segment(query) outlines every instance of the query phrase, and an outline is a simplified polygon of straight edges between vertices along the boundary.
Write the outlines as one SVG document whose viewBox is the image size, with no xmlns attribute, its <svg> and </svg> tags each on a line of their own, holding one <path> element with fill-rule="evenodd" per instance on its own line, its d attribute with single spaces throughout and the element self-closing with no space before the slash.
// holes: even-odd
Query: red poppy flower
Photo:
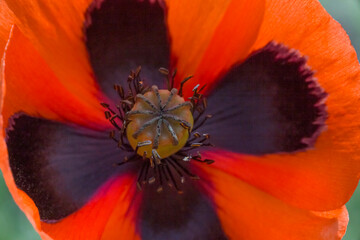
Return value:
<svg viewBox="0 0 360 240">
<path fill-rule="evenodd" d="M 338 239 L 345 234 L 348 218 L 345 206 L 357 185 L 360 171 L 359 147 L 359 90 L 360 68 L 355 53 L 346 34 L 338 23 L 331 18 L 316 0 L 253 0 L 210 0 L 155 1 L 120 0 L 116 1 L 76 1 L 0 0 L 0 41 L 2 93 L 2 133 L 0 166 L 8 186 L 15 200 L 44 239 Z M 174 143 L 178 135 L 165 122 L 179 123 L 186 129 L 195 129 L 182 149 L 163 158 L 155 155 L 143 159 L 132 150 L 133 162 L 122 144 L 119 148 L 106 134 L 114 129 L 113 112 L 105 110 L 112 123 L 104 117 L 104 109 L 99 103 L 108 102 L 111 109 L 121 100 L 122 88 L 116 87 L 120 98 L 113 89 L 114 84 L 122 84 L 126 95 L 128 72 L 142 65 L 143 86 L 136 73 L 132 73 L 129 83 L 135 85 L 135 93 L 120 106 L 120 112 L 131 107 L 150 94 L 156 99 L 156 88 L 145 93 L 144 85 L 165 89 L 158 67 L 168 67 L 171 73 L 178 69 L 173 84 L 179 91 L 181 81 L 190 75 L 195 75 L 183 85 L 182 93 L 186 100 L 194 95 L 200 98 L 199 92 L 207 97 L 207 101 L 192 98 L 195 125 L 191 126 L 182 118 L 167 115 L 170 110 L 161 105 L 145 113 L 156 114 L 157 125 L 168 127 L 167 135 Z M 177 94 L 161 90 L 161 97 Z M 134 138 L 143 131 L 126 124 L 131 131 L 139 131 Z M 160 148 L 165 141 L 158 135 Z M 205 147 L 209 141 L 216 147 Z M 127 159 L 127 164 L 114 165 Z M 137 181 L 143 191 L 136 190 Z M 150 168 L 150 175 L 143 173 Z M 143 184 L 143 180 L 154 184 Z M 126 118 L 114 116 L 119 120 Z"/>
</svg>

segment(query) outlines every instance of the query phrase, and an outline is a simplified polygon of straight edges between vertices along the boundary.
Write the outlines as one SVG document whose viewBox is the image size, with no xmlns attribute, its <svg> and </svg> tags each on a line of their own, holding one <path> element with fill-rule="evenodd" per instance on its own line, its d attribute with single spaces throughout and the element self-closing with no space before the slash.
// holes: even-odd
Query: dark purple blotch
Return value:
<svg viewBox="0 0 360 240">
<path fill-rule="evenodd" d="M 307 59 L 298 52 L 281 44 L 271 42 L 263 48 L 250 55 L 243 63 L 235 65 L 231 70 L 224 75 L 218 85 L 209 93 L 207 113 L 214 115 L 199 131 L 211 134 L 211 142 L 217 147 L 240 153 L 253 154 L 258 155 L 263 154 L 301 151 L 312 148 L 320 132 L 324 129 L 327 116 L 325 101 L 327 95 L 318 83 L 313 71 L 307 64 Z"/>
<path fill-rule="evenodd" d="M 51 222 L 62 219 L 80 208 L 95 194 L 98 189 L 112 177 L 121 174 L 136 174 L 138 163 L 129 163 L 120 167 L 114 165 L 122 161 L 124 157 L 130 154 L 117 148 L 116 144 L 108 136 L 107 131 L 96 131 L 77 126 L 72 126 L 40 118 L 36 118 L 23 114 L 15 114 L 11 120 L 11 125 L 7 130 L 7 138 L 6 142 L 8 150 L 10 167 L 17 187 L 25 192 L 33 200 L 39 211 L 41 220 Z"/>
</svg>

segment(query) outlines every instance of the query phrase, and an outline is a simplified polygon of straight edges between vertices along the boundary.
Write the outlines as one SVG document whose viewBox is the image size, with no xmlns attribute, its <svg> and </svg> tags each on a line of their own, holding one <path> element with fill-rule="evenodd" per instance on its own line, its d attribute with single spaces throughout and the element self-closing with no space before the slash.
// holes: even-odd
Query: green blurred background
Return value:
<svg viewBox="0 0 360 240">
<path fill-rule="evenodd" d="M 0 240 L 34 240 L 40 239 L 39 235 L 35 232 L 23 213 L 19 209 L 12 199 L 0 173 Z M 320 0 L 324 6 L 333 17 L 341 23 L 350 36 L 353 44 L 360 56 L 360 0 Z M 344 239 L 347 240 L 360 240 L 360 188 L 359 186 L 354 195 L 347 205 L 350 216 L 350 221 L 346 235 Z"/>
</svg>

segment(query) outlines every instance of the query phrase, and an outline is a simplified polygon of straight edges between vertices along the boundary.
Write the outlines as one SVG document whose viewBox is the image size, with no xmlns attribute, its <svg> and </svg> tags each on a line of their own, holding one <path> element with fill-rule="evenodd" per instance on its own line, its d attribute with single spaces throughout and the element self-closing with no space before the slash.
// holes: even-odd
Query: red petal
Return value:
<svg viewBox="0 0 360 240">
<path fill-rule="evenodd" d="M 359 164 L 360 147 L 359 147 L 360 111 L 359 91 L 360 85 L 360 68 L 356 53 L 351 44 L 347 35 L 339 23 L 334 20 L 325 10 L 317 0 L 295 0 L 290 2 L 285 0 L 278 1 L 268 0 L 264 21 L 253 49 L 259 49 L 272 40 L 283 43 L 291 48 L 299 50 L 301 54 L 308 56 L 308 64 L 316 73 L 320 86 L 324 88 L 329 95 L 326 101 L 327 110 L 329 117 L 326 122 L 328 127 L 326 132 L 323 133 L 316 147 L 316 156 L 313 157 L 314 161 L 320 158 L 330 157 L 329 164 L 336 160 L 356 170 L 360 173 Z M 352 166 L 348 164 L 355 162 L 357 163 Z M 342 165 L 340 163 L 334 165 Z"/>
<path fill-rule="evenodd" d="M 136 207 L 132 203 L 132 199 L 134 198 L 135 188 L 132 186 L 136 179 L 131 176 L 122 176 L 110 181 L 103 187 L 99 191 L 88 204 L 83 207 L 82 209 L 57 223 L 53 224 L 49 223 L 41 223 L 42 231 L 54 239 L 84 239 L 88 240 L 107 239 L 116 239 L 131 240 L 140 239 L 136 232 L 135 219 Z"/>
<path fill-rule="evenodd" d="M 81 209 L 75 213 L 56 223 L 49 223 L 41 222 L 39 216 L 36 206 L 30 198 L 23 192 L 17 189 L 13 183 L 7 178 L 8 172 L 4 171 L 4 176 L 11 192 L 16 202 L 27 216 L 43 239 L 85 239 L 89 240 L 106 239 L 113 239 L 134 240 L 139 238 L 136 232 L 135 220 L 136 210 L 136 206 L 132 202 L 135 190 L 132 184 L 136 181 L 132 176 L 125 176 L 119 177 L 110 181 L 98 191 L 98 193 Z"/>
<path fill-rule="evenodd" d="M 0 1 L 0 60 L 2 57 L 4 52 L 5 46 L 8 40 L 11 27 L 13 23 L 13 19 L 7 6 L 5 2 L 4 1 Z"/>
<path fill-rule="evenodd" d="M 255 40 L 262 21 L 265 5 L 263 0 L 250 1 L 242 0 L 235 0 L 207 1 L 205 5 L 203 1 L 197 0 L 188 0 L 186 1 L 167 1 L 168 9 L 168 20 L 170 39 L 171 39 L 172 63 L 173 67 L 178 69 L 177 83 L 190 75 L 194 75 L 194 81 L 187 84 L 185 95 L 198 83 L 205 84 L 211 84 L 219 75 L 228 69 L 235 63 L 245 58 Z"/>
<path fill-rule="evenodd" d="M 214 169 L 208 166 L 204 170 L 206 174 L 202 177 L 213 183 L 208 189 L 213 196 L 214 201 L 217 206 L 217 211 L 222 223 L 225 232 L 230 239 L 246 239 L 251 240 L 274 239 L 290 239 L 295 240 L 310 239 L 314 240 L 319 239 L 341 239 L 345 233 L 348 220 L 348 214 L 345 206 L 335 210 L 323 212 L 316 212 L 304 210 L 290 206 L 283 202 L 253 187 L 230 175 Z"/>
<path fill-rule="evenodd" d="M 6 127 L 8 119 L 12 114 L 22 111 L 31 115 L 40 116 L 50 119 L 72 122 L 95 128 L 103 128 L 108 125 L 103 115 L 103 111 L 100 105 L 100 100 L 94 96 L 89 96 L 88 94 L 82 95 L 80 92 L 75 95 L 65 88 L 47 65 L 42 58 L 20 31 L 15 27 L 4 58 L 4 74 L 3 78 L 5 83 L 5 98 L 3 104 L 3 113 L 4 127 Z M 90 90 L 90 87 L 83 86 L 81 90 Z"/>
<path fill-rule="evenodd" d="M 14 1 L 12 0 L 6 0 L 7 5 L 14 14 L 16 24 L 22 32 L 44 59 L 61 83 L 74 94 L 78 94 L 86 99 L 90 99 L 97 94 L 97 90 L 94 86 L 93 76 L 84 42 L 83 30 L 87 8 L 94 1 L 88 0 L 81 0 L 73 1 L 69 0 L 55 1 L 25 0 Z"/>
<path fill-rule="evenodd" d="M 201 153 L 206 158 L 214 159 L 215 163 L 212 166 L 221 170 L 289 204 L 300 208 L 318 211 L 333 210 L 331 209 L 339 208 L 349 200 L 358 183 L 359 162 L 355 160 L 351 160 L 350 156 L 343 153 L 334 151 L 331 145 L 327 147 L 328 151 L 309 150 L 309 151 L 290 154 L 273 154 L 262 156 L 248 156 L 222 151 Z M 327 136 L 321 135 L 319 141 L 324 142 L 322 138 Z M 317 148 L 322 148 L 318 143 Z"/>
</svg>

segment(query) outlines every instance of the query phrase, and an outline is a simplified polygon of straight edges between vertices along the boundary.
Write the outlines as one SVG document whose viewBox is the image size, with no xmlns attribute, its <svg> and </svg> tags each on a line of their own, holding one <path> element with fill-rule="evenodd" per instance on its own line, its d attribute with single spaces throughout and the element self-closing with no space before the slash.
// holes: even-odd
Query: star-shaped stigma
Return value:
<svg viewBox="0 0 360 240">
<path fill-rule="evenodd" d="M 136 94 L 136 102 L 133 108 L 126 115 L 129 122 L 127 136 L 133 148 L 136 148 L 138 154 L 148 155 L 150 150 L 153 158 L 156 159 L 161 159 L 171 155 L 181 149 L 185 144 L 193 127 L 192 106 L 191 102 L 185 101 L 182 97 L 178 95 L 178 90 L 172 87 L 171 91 L 165 90 L 159 90 L 157 86 L 152 86 L 151 90 L 144 94 Z"/>
</svg>

